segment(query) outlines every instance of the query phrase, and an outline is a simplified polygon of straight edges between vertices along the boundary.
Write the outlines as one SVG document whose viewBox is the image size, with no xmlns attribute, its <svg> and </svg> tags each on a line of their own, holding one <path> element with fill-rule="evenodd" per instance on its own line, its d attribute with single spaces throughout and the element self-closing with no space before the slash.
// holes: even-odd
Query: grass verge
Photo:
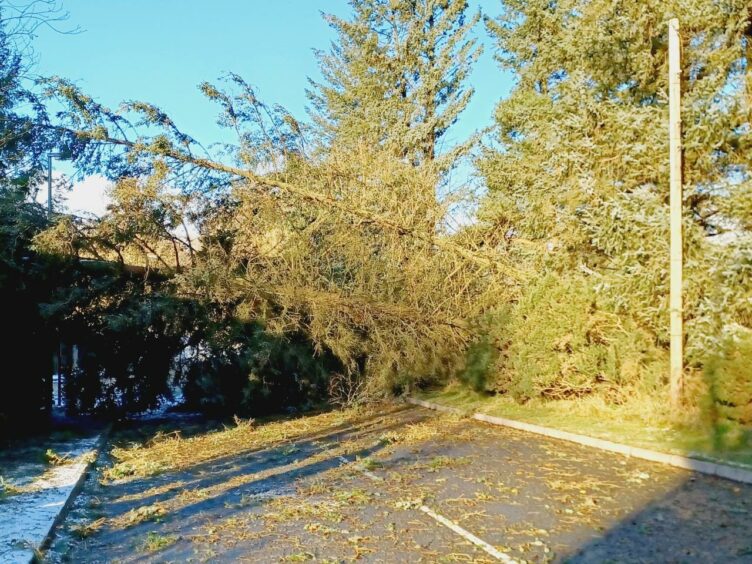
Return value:
<svg viewBox="0 0 752 564">
<path fill-rule="evenodd" d="M 425 391 L 415 394 L 417 398 L 460 409 L 468 413 L 479 413 L 507 418 L 651 450 L 743 465 L 752 468 L 752 444 L 747 444 L 734 449 L 719 447 L 714 430 L 701 423 L 674 422 L 657 410 L 648 411 L 630 402 L 620 405 L 611 405 L 599 398 L 590 398 L 574 400 L 546 401 L 534 400 L 521 404 L 508 397 L 497 395 L 491 396 L 470 390 L 460 385 L 454 384 L 442 389 Z"/>
</svg>

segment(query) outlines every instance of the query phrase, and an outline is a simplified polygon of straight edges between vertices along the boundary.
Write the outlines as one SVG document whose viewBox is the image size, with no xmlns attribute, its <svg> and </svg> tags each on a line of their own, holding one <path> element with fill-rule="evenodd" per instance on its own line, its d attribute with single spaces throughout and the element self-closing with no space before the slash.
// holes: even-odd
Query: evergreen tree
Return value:
<svg viewBox="0 0 752 564">
<path fill-rule="evenodd" d="M 384 146 L 400 158 L 406 158 L 416 165 L 435 161 L 442 171 L 450 168 L 464 147 L 455 148 L 443 147 L 441 143 L 447 131 L 467 105 L 474 91 L 465 85 L 468 75 L 481 50 L 470 34 L 480 15 L 467 17 L 468 0 L 351 0 L 353 14 L 350 19 L 325 16 L 338 36 L 329 53 L 318 52 L 324 82 L 309 92 L 315 120 L 329 142 L 350 146 L 360 144 Z"/>
<path fill-rule="evenodd" d="M 44 156 L 49 147 L 54 146 L 54 135 L 44 126 L 48 124 L 46 112 L 40 100 L 28 89 L 23 86 L 22 77 L 24 69 L 23 60 L 4 28 L 4 13 L 0 9 L 0 156 L 0 187 L 3 191 L 16 190 L 26 194 L 40 179 L 44 171 Z"/>
<path fill-rule="evenodd" d="M 4 12 L 0 8 L 0 307 L 13 330 L 5 332 L 0 344 L 0 353 L 7 363 L 23 363 L 23 371 L 4 370 L 6 378 L 2 385 L 7 389 L 0 400 L 0 435 L 21 421 L 26 429 L 48 414 L 51 367 L 51 335 L 38 311 L 38 304 L 49 291 L 49 274 L 44 263 L 31 249 L 32 237 L 47 226 L 47 218 L 42 207 L 29 201 L 29 194 L 42 178 L 44 170 L 44 154 L 52 147 L 53 140 L 48 131 L 38 126 L 46 123 L 46 114 L 36 98 L 22 83 L 23 61 L 6 30 Z"/>
<path fill-rule="evenodd" d="M 746 0 L 645 0 L 638 2 L 611 0 L 504 0 L 501 18 L 486 23 L 498 42 L 500 63 L 515 72 L 519 80 L 510 96 L 499 104 L 496 115 L 501 150 L 488 150 L 479 163 L 490 189 L 481 214 L 494 230 L 506 236 L 519 256 L 548 272 L 582 279 L 598 308 L 617 314 L 611 325 L 625 327 L 634 320 L 651 339 L 665 348 L 668 335 L 668 117 L 667 20 L 680 17 L 684 52 L 683 105 L 685 161 L 684 194 L 687 286 L 686 295 L 690 364 L 698 367 L 731 324 L 751 328 L 750 318 L 737 310 L 749 298 L 739 286 L 725 287 L 723 298 L 711 295 L 718 286 L 708 275 L 717 268 L 724 272 L 750 250 L 749 211 L 752 160 L 750 122 L 750 11 Z M 558 336 L 538 347 L 554 351 L 573 328 L 561 318 Z M 592 383 L 606 372 L 581 366 L 574 367 Z M 588 326 L 585 346 L 600 346 Z M 647 363 L 645 350 L 637 357 L 637 363 Z M 616 379 L 622 371 L 617 365 L 610 373 Z M 718 322 L 719 311 L 726 311 L 726 321 Z M 544 293 L 536 311 L 546 308 Z"/>
</svg>

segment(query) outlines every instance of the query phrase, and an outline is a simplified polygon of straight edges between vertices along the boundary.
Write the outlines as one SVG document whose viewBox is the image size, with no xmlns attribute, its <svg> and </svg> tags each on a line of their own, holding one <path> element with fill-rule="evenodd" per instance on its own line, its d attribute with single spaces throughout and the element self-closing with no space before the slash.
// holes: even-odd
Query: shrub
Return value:
<svg viewBox="0 0 752 564">
<path fill-rule="evenodd" d="M 546 275 L 528 288 L 511 312 L 507 322 L 495 328 L 504 343 L 497 367 L 497 375 L 492 387 L 497 391 L 508 392 L 521 401 L 535 397 L 558 399 L 587 395 L 599 389 L 618 401 L 623 387 L 639 383 L 658 384 L 661 378 L 661 366 L 666 354 L 655 347 L 648 333 L 641 330 L 630 320 L 599 308 L 596 290 L 590 280 L 582 276 L 561 277 Z"/>
<path fill-rule="evenodd" d="M 489 382 L 493 375 L 494 368 L 499 359 L 499 350 L 495 343 L 493 338 L 488 334 L 483 334 L 478 340 L 470 345 L 467 352 L 463 369 L 458 373 L 458 379 L 464 384 L 477 392 L 485 391 L 489 387 Z"/>
<path fill-rule="evenodd" d="M 750 430 L 752 426 L 752 350 L 752 330 L 737 326 L 731 328 L 722 342 L 720 349 L 708 359 L 703 370 L 709 394 L 708 403 L 717 446 L 721 447 L 739 447 L 749 442 L 752 437 Z"/>
</svg>

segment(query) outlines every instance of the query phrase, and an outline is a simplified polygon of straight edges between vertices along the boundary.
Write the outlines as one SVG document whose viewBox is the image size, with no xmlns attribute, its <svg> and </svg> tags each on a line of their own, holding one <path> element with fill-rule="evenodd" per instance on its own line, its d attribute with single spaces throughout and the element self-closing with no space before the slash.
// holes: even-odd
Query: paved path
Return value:
<svg viewBox="0 0 752 564">
<path fill-rule="evenodd" d="M 244 452 L 172 473 L 103 486 L 96 475 L 92 476 L 48 557 L 50 561 L 93 562 L 277 562 L 281 561 L 452 562 L 752 562 L 752 486 L 622 457 L 571 444 L 410 407 L 394 407 L 377 416 L 371 416 L 273 448 Z M 83 534 L 75 526 L 91 522 L 104 523 Z M 100 465 L 110 464 L 103 456 Z"/>
<path fill-rule="evenodd" d="M 49 533 L 88 464 L 84 455 L 97 447 L 99 436 L 58 441 L 42 442 L 42 447 L 35 443 L 29 447 L 22 447 L 3 453 L 3 463 L 1 469 L 5 480 L 11 480 L 17 490 L 0 498 L 0 561 L 4 564 L 27 564 Z M 57 466 L 48 466 L 41 461 L 45 447 L 71 461 Z"/>
</svg>

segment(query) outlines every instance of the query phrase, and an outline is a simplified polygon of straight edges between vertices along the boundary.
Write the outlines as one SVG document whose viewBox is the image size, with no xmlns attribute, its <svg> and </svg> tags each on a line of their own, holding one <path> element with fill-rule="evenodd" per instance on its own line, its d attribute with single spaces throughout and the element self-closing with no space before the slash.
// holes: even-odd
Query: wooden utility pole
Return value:
<svg viewBox="0 0 752 564">
<path fill-rule="evenodd" d="M 669 101 L 670 153 L 670 324 L 670 391 L 672 404 L 677 407 L 681 400 L 683 381 L 683 300 L 682 296 L 683 280 L 682 194 L 682 134 L 681 111 L 681 47 L 678 18 L 669 21 Z"/>
</svg>

